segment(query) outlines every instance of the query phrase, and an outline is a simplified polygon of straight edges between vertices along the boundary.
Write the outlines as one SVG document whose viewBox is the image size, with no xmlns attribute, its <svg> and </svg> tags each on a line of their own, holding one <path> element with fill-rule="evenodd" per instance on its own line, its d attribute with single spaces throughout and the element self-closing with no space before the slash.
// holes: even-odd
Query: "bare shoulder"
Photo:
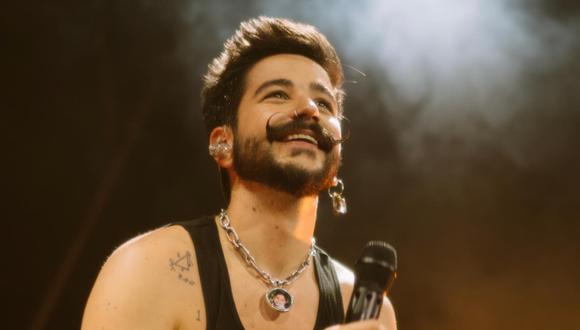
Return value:
<svg viewBox="0 0 580 330">
<path fill-rule="evenodd" d="M 354 273 L 350 269 L 332 258 L 333 263 L 341 289 L 343 304 L 346 313 L 350 299 L 354 286 L 355 278 Z M 385 297 L 383 301 L 383 307 L 382 305 L 379 321 L 390 330 L 395 330 L 397 329 L 394 309 L 388 297 Z"/>
<path fill-rule="evenodd" d="M 131 239 L 117 248 L 105 262 L 96 280 L 88 300 L 83 318 L 83 329 L 104 328 L 133 328 L 146 329 L 177 328 L 179 320 L 180 310 L 189 306 L 176 306 L 174 301 L 183 301 L 185 291 L 192 297 L 198 280 L 198 275 L 194 248 L 187 232 L 180 225 L 156 229 Z"/>
</svg>

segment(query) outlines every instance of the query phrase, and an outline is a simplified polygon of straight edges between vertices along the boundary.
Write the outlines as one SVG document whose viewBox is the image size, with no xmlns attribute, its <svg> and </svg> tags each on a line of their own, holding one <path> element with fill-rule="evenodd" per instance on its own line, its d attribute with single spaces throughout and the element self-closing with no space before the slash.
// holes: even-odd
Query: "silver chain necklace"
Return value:
<svg viewBox="0 0 580 330">
<path fill-rule="evenodd" d="M 270 274 L 259 267 L 256 263 L 255 259 L 247 248 L 240 240 L 239 236 L 235 230 L 231 225 L 231 221 L 225 209 L 222 209 L 218 217 L 220 226 L 225 230 L 226 236 L 248 266 L 252 267 L 260 276 L 263 281 L 272 288 L 265 294 L 265 298 L 269 306 L 280 312 L 288 312 L 293 304 L 293 296 L 286 290 L 283 287 L 292 283 L 305 271 L 310 264 L 310 257 L 316 255 L 315 244 L 315 237 L 312 238 L 310 249 L 303 262 L 299 265 L 297 269 L 284 279 L 279 279 L 273 278 Z"/>
</svg>

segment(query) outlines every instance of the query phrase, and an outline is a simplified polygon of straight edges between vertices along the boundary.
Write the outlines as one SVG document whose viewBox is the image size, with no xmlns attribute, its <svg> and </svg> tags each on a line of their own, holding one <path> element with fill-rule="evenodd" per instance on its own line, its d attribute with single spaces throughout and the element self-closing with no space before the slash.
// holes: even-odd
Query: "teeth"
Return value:
<svg viewBox="0 0 580 330">
<path fill-rule="evenodd" d="M 289 136 L 285 139 L 288 141 L 297 140 L 306 140 L 314 144 L 314 145 L 318 145 L 318 144 L 317 140 L 312 137 L 308 135 L 302 134 L 294 134 Z"/>
</svg>

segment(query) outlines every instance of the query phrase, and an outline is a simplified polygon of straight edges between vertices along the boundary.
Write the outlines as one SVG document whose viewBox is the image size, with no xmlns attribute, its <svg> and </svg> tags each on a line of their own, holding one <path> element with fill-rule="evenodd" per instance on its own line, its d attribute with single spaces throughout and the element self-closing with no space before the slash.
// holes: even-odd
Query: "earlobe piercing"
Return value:
<svg viewBox="0 0 580 330">
<path fill-rule="evenodd" d="M 344 185 L 341 179 L 335 178 L 336 186 L 338 191 L 332 191 L 332 188 L 329 188 L 328 193 L 331 199 L 332 205 L 333 214 L 337 216 L 344 215 L 347 213 L 347 205 L 346 200 L 343 195 L 344 189 Z"/>
</svg>

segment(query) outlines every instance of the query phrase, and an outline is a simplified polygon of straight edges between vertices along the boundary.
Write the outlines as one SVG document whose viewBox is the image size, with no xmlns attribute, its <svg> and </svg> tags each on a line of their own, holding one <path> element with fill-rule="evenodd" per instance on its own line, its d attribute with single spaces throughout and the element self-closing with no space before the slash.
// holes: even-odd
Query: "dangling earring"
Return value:
<svg viewBox="0 0 580 330">
<path fill-rule="evenodd" d="M 209 154 L 213 157 L 222 157 L 229 152 L 231 148 L 230 145 L 225 142 L 219 141 L 218 143 L 210 145 L 208 146 Z"/>
<path fill-rule="evenodd" d="M 344 189 L 344 185 L 341 179 L 335 178 L 336 186 L 338 190 L 333 192 L 331 187 L 328 191 L 328 193 L 331 199 L 332 203 L 333 214 L 337 216 L 343 215 L 347 213 L 347 204 L 345 199 L 343 195 Z"/>
</svg>

